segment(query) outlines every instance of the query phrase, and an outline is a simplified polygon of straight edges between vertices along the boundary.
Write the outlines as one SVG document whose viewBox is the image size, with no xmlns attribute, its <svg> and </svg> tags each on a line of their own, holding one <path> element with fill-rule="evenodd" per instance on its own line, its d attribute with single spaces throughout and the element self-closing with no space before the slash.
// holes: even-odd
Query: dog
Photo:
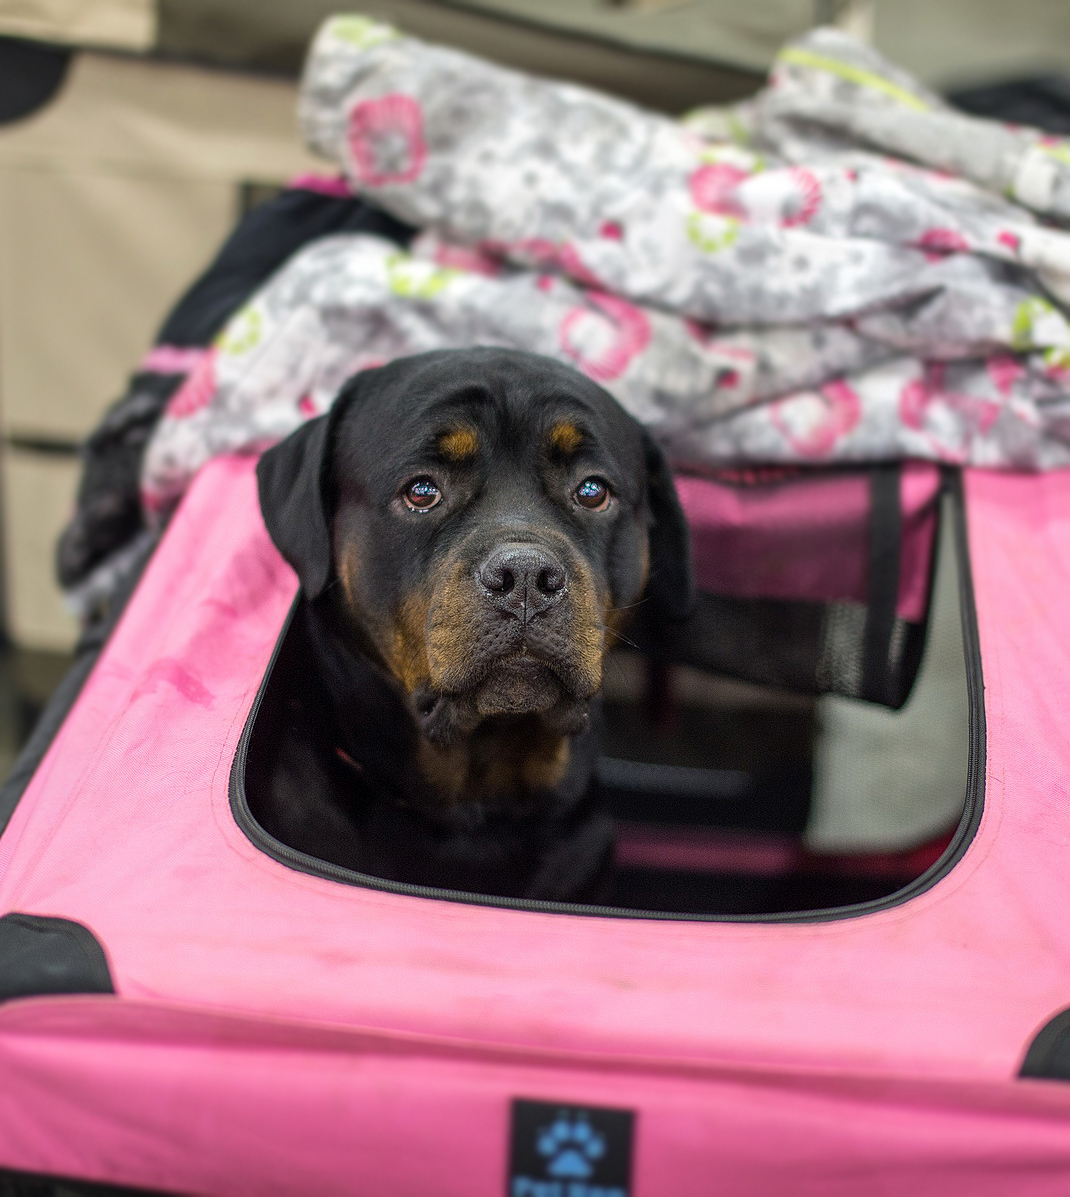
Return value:
<svg viewBox="0 0 1070 1197">
<path fill-rule="evenodd" d="M 520 351 L 482 348 L 428 352 L 356 374 L 343 386 L 329 414 L 310 421 L 262 456 L 257 469 L 261 509 L 271 539 L 299 576 L 301 595 L 287 636 L 285 713 L 263 730 L 250 754 L 259 821 L 277 840 L 323 861 L 391 881 L 505 897 L 576 901 L 604 896 L 612 826 L 595 784 L 599 690 L 607 645 L 639 603 L 667 619 L 685 618 L 693 599 L 688 530 L 666 461 L 650 435 L 599 385 L 562 363 Z"/>
</svg>

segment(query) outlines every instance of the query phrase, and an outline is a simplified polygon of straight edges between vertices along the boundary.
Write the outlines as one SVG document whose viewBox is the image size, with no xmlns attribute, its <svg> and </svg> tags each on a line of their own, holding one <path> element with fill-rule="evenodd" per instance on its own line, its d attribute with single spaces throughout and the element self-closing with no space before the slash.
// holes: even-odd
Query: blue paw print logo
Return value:
<svg viewBox="0 0 1070 1197">
<path fill-rule="evenodd" d="M 578 1113 L 570 1117 L 568 1111 L 562 1111 L 550 1126 L 540 1131 L 537 1142 L 537 1151 L 547 1159 L 546 1171 L 553 1178 L 586 1180 L 594 1173 L 594 1162 L 602 1158 L 605 1152 L 605 1138 L 591 1127 L 584 1115 Z"/>
</svg>

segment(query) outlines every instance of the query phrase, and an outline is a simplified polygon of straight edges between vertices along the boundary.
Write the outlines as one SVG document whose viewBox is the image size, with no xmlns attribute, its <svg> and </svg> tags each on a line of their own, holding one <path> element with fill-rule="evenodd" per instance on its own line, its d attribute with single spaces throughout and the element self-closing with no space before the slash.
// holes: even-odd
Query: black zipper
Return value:
<svg viewBox="0 0 1070 1197">
<path fill-rule="evenodd" d="M 509 898 L 389 881 L 325 862 L 283 844 L 268 833 L 253 818 L 245 795 L 244 779 L 250 739 L 261 704 L 299 600 L 291 608 L 246 721 L 231 770 L 229 784 L 230 804 L 237 824 L 255 846 L 280 863 L 299 872 L 360 887 L 409 896 L 521 911 L 640 920 L 731 923 L 803 923 L 837 921 L 891 909 L 925 892 L 950 872 L 966 851 L 978 828 L 983 810 L 986 736 L 980 647 L 969 558 L 966 517 L 961 471 L 944 471 L 944 492 L 951 495 L 958 574 L 969 713 L 968 768 L 963 812 L 955 834 L 943 854 L 928 870 L 900 889 L 880 899 L 823 909 L 765 914 L 694 914 L 548 901 Z"/>
</svg>

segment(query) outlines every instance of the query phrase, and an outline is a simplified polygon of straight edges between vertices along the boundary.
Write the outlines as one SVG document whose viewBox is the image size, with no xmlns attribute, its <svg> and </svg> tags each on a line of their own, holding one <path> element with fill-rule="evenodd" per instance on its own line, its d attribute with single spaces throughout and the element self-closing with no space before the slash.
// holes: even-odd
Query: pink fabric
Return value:
<svg viewBox="0 0 1070 1197">
<path fill-rule="evenodd" d="M 303 173 L 293 178 L 289 184 L 289 189 L 298 189 L 316 192 L 325 195 L 340 198 L 353 198 L 354 192 L 343 175 L 326 175 L 314 173 Z"/>
<path fill-rule="evenodd" d="M 763 834 L 728 832 L 712 829 L 616 823 L 614 839 L 614 859 L 617 865 L 625 867 L 719 873 L 741 873 L 750 876 L 784 876 L 796 870 L 803 855 L 798 839 Z"/>
<path fill-rule="evenodd" d="M 697 584 L 712 593 L 732 597 L 865 602 L 867 591 L 870 494 L 868 478 L 858 474 L 801 479 L 790 472 L 783 482 L 734 486 L 694 477 L 678 477 L 677 487 L 691 526 Z M 936 503 L 940 482 L 939 469 L 926 463 L 905 463 L 901 480 L 902 552 L 897 613 L 904 619 L 918 621 L 923 617 L 928 599 Z"/>
<path fill-rule="evenodd" d="M 940 858 L 949 841 L 949 835 L 901 852 L 832 854 L 809 853 L 796 838 L 772 834 L 704 828 L 633 824 L 617 821 L 614 836 L 614 860 L 618 866 L 703 873 L 737 873 L 750 877 L 771 877 L 818 873 L 825 877 L 888 878 L 904 884 L 920 876 Z"/>
<path fill-rule="evenodd" d="M 139 371 L 169 374 L 182 374 L 190 372 L 200 363 L 208 351 L 199 347 L 185 347 L 160 344 L 150 350 L 139 364 Z"/>
<path fill-rule="evenodd" d="M 0 908 L 83 921 L 107 948 L 119 997 L 22 999 L 0 1007 L 0 1165 L 209 1194 L 372 1193 L 498 1197 L 502 1190 L 510 1097 L 631 1106 L 637 1110 L 636 1194 L 907 1194 L 923 1197 L 1063 1194 L 1070 1174 L 1070 1086 L 1012 1080 L 1034 1032 L 1070 1001 L 1070 936 L 1064 908 L 1070 819 L 1066 724 L 1070 693 L 1070 475 L 969 474 L 966 489 L 985 678 L 988 795 L 979 832 L 960 863 L 932 889 L 897 907 L 861 918 L 795 925 L 616 920 L 517 912 L 363 890 L 296 873 L 257 852 L 232 821 L 227 784 L 237 742 L 296 585 L 267 539 L 257 512 L 251 460 L 221 459 L 206 467 L 187 496 L 122 621 L 0 841 Z"/>
</svg>

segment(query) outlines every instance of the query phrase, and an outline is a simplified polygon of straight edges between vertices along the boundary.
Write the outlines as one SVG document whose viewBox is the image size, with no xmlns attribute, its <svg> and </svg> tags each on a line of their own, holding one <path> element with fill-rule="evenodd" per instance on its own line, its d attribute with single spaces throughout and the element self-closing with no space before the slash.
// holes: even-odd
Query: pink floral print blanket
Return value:
<svg viewBox="0 0 1070 1197">
<path fill-rule="evenodd" d="M 329 19 L 311 46 L 299 114 L 306 141 L 340 169 L 346 188 L 423 231 L 409 253 L 368 234 L 328 236 L 303 248 L 238 312 L 171 401 L 144 456 L 143 496 L 150 512 L 170 510 L 198 468 L 217 453 L 257 449 L 327 408 L 344 378 L 361 368 L 430 348 L 490 344 L 527 349 L 570 362 L 605 386 L 657 434 L 677 464 L 700 469 L 741 462 L 829 463 L 911 457 L 990 467 L 1045 469 L 1070 465 L 1070 242 L 1070 144 L 1035 132 L 962 116 L 863 44 L 831 30 L 817 30 L 782 50 L 763 93 L 732 110 L 709 108 L 678 122 L 579 87 L 526 76 L 449 49 L 424 44 L 365 17 Z"/>
</svg>

